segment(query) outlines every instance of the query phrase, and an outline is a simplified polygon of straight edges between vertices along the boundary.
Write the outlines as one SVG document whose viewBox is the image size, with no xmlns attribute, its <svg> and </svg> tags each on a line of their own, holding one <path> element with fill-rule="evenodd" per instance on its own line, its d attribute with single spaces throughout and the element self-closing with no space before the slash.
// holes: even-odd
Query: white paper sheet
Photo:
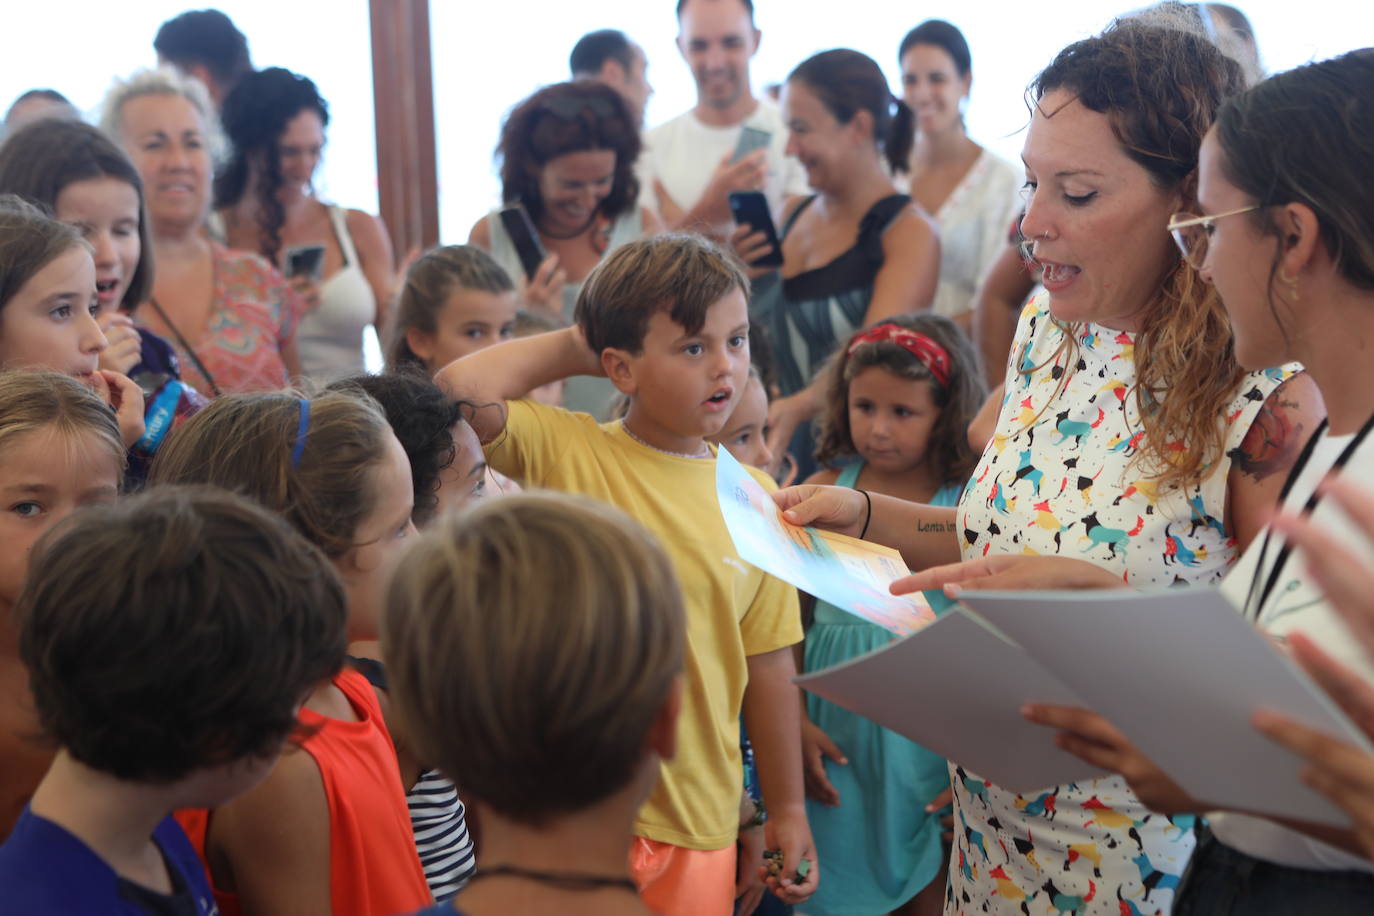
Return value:
<svg viewBox="0 0 1374 916">
<path fill-rule="evenodd" d="M 964 593 L 960 600 L 1002 630 L 1116 727 L 1194 796 L 1220 806 L 1337 825 L 1349 825 L 1349 817 L 1300 780 L 1301 760 L 1250 726 L 1252 712 L 1264 706 L 1369 750 L 1371 745 L 1318 687 L 1213 589 L 1191 588 L 1143 593 L 1117 592 Z"/>
<path fill-rule="evenodd" d="M 1025 653 L 981 622 L 957 609 L 915 634 L 895 641 L 882 649 L 797 679 L 798 685 L 905 736 L 1002 787 L 1024 794 L 1106 774 L 1054 746 L 1054 732 L 1026 721 L 1018 710 L 1029 699 L 1081 706 L 1078 697 Z"/>
</svg>

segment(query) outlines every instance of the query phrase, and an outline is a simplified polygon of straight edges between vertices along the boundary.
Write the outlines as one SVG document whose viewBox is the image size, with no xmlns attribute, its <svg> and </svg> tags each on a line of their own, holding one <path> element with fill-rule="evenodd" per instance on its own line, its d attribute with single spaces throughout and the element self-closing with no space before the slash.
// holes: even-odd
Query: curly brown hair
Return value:
<svg viewBox="0 0 1374 916">
<path fill-rule="evenodd" d="M 639 197 L 639 184 L 634 169 L 642 147 L 636 119 L 618 92 L 599 82 L 582 80 L 545 86 L 513 108 L 504 123 L 496 153 L 500 166 L 503 203 L 521 202 L 536 225 L 544 212 L 538 185 L 539 171 L 553 159 L 571 153 L 596 150 L 614 151 L 616 159 L 612 190 L 599 206 L 600 214 L 611 221 L 633 210 Z"/>
<path fill-rule="evenodd" d="M 867 342 L 849 352 L 853 342 L 868 329 L 859 330 L 828 361 L 819 374 L 826 394 L 825 406 L 817 421 L 817 460 L 829 467 L 837 460 L 857 454 L 851 438 L 848 391 L 851 381 L 864 370 L 876 366 L 904 379 L 932 382 L 933 399 L 941 412 L 931 431 L 927 457 L 942 485 L 965 482 L 980 457 L 969 444 L 967 430 L 987 394 L 979 359 L 967 335 L 948 317 L 926 313 L 894 316 L 875 323 L 872 327 L 890 324 L 905 328 L 930 338 L 944 348 L 951 361 L 947 383 L 940 384 L 927 365 L 909 351 L 892 341 Z"/>
<path fill-rule="evenodd" d="M 1241 68 L 1199 33 L 1120 19 L 1100 35 L 1068 45 L 1034 81 L 1030 91 L 1037 102 L 1056 89 L 1071 92 L 1084 107 L 1107 116 L 1115 136 L 1129 157 L 1143 167 L 1161 191 L 1182 193 L 1186 207 L 1196 199 L 1196 174 L 1200 144 L 1223 102 L 1245 88 Z M 1217 293 L 1186 261 L 1164 276 L 1135 338 L 1135 396 L 1145 437 L 1138 456 L 1147 473 L 1165 485 L 1189 485 L 1202 479 L 1221 457 L 1224 447 L 1223 413 L 1245 373 L 1234 356 L 1231 325 Z M 1048 363 L 1067 353 L 1067 365 L 1076 363 L 1078 336 L 1073 327 L 1065 325 L 1065 341 Z M 1188 443 L 1186 451 L 1170 450 L 1169 443 Z M 1060 391 L 1071 374 L 1066 372 L 1060 380 Z M 1185 396 L 1165 397 L 1172 390 Z"/>
</svg>

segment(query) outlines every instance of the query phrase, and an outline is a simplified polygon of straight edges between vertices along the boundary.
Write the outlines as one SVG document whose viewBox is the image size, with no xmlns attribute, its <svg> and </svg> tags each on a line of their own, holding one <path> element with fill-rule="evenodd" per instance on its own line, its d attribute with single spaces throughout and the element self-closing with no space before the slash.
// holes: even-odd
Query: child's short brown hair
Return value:
<svg viewBox="0 0 1374 916">
<path fill-rule="evenodd" d="M 0 452 L 10 447 L 18 438 L 32 432 L 53 428 L 69 439 L 80 433 L 88 433 L 109 456 L 114 465 L 122 471 L 126 465 L 127 455 L 114 414 L 104 402 L 89 389 L 72 378 L 54 371 L 18 369 L 0 372 Z"/>
<path fill-rule="evenodd" d="M 400 561 L 389 582 L 381 640 L 398 709 L 419 754 L 503 817 L 534 824 L 589 807 L 626 786 L 643 758 L 648 731 L 664 705 L 683 663 L 685 628 L 679 587 L 671 563 L 650 533 L 613 507 L 584 497 L 549 492 L 508 496 L 436 523 Z"/>
<path fill-rule="evenodd" d="M 639 354 L 652 314 L 665 312 L 690 335 L 701 330 L 709 308 L 737 287 L 748 298 L 750 286 L 747 276 L 734 258 L 703 237 L 683 234 L 666 234 L 630 242 L 614 250 L 590 274 L 581 289 L 575 307 L 574 322 L 581 327 L 588 346 L 598 355 L 609 347 Z"/>
<path fill-rule="evenodd" d="M 175 782 L 197 769 L 245 759 L 273 757 L 296 726 L 296 710 L 312 686 L 339 670 L 345 651 L 345 603 L 341 584 L 324 556 L 270 512 L 222 490 L 206 487 L 161 487 L 121 501 L 82 510 L 41 540 L 25 588 L 16 606 L 20 656 L 28 669 L 35 703 L 44 731 L 84 765 L 124 780 L 154 783 Z"/>
<path fill-rule="evenodd" d="M 361 521 L 371 513 L 375 496 L 369 483 L 370 470 L 384 459 L 390 430 L 385 416 L 373 400 L 362 393 L 327 392 L 306 400 L 289 394 L 242 394 L 221 396 L 173 431 L 160 449 L 150 471 L 149 483 L 205 483 L 233 490 L 283 515 L 302 534 L 335 560 L 357 545 L 352 538 Z"/>
</svg>

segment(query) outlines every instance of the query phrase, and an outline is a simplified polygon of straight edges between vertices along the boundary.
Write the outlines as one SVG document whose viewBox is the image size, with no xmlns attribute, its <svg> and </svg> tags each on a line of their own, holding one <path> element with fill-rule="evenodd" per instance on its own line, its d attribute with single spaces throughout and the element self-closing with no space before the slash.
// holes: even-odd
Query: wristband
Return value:
<svg viewBox="0 0 1374 916">
<path fill-rule="evenodd" d="M 872 509 L 871 497 L 867 490 L 857 490 L 865 497 L 866 503 L 866 510 L 865 521 L 858 539 L 863 540 L 869 527 L 871 521 Z"/>
</svg>

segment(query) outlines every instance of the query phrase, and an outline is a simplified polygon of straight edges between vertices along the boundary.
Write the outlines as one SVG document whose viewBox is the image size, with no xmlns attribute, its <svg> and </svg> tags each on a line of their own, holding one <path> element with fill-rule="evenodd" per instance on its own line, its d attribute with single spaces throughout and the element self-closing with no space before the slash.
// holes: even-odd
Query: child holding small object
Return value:
<svg viewBox="0 0 1374 916">
<path fill-rule="evenodd" d="M 829 467 L 838 460 L 855 459 L 838 470 L 828 468 L 812 476 L 806 483 L 836 484 L 936 505 L 954 505 L 977 458 L 964 432 L 986 394 L 976 356 L 965 335 L 949 318 L 929 314 L 888 319 L 854 335 L 823 372 L 827 406 L 821 418 L 817 459 Z M 925 812 L 925 805 L 949 785 L 946 761 L 908 739 L 808 692 L 802 732 L 809 819 L 814 826 L 818 850 L 827 867 L 827 881 L 807 906 L 808 914 L 883 914 L 902 908 L 929 886 L 935 913 L 944 893 L 940 817 Z M 805 643 L 805 670 L 814 672 L 888 644 L 891 632 L 819 600 Z M 954 603 L 934 591 L 925 596 L 938 614 Z"/>
<path fill-rule="evenodd" d="M 579 294 L 574 328 L 507 343 L 459 360 L 439 373 L 439 383 L 479 404 L 504 402 L 503 409 L 483 409 L 473 418 L 494 467 L 533 486 L 580 492 L 622 507 L 662 538 L 684 587 L 690 635 L 679 754 L 662 768 L 661 781 L 635 822 L 632 867 L 646 904 L 667 916 L 727 916 L 734 898 L 740 791 L 739 716 L 745 715 L 770 816 L 765 828 L 769 844 L 784 851 L 789 866 L 770 885 L 786 902 L 801 903 L 815 890 L 817 868 L 802 879 L 792 869 L 803 859 L 816 860 L 804 814 L 792 648 L 801 634 L 794 591 L 736 557 L 716 501 L 714 453 L 704 438 L 722 430 L 747 382 L 749 365 L 747 279 L 733 260 L 705 240 L 689 236 L 660 236 L 628 243 L 612 252 L 593 271 Z M 560 377 L 604 374 L 630 399 L 625 419 L 600 425 L 591 417 L 521 399 L 525 392 Z M 764 472 L 754 472 L 761 484 L 772 486 Z"/>
</svg>

